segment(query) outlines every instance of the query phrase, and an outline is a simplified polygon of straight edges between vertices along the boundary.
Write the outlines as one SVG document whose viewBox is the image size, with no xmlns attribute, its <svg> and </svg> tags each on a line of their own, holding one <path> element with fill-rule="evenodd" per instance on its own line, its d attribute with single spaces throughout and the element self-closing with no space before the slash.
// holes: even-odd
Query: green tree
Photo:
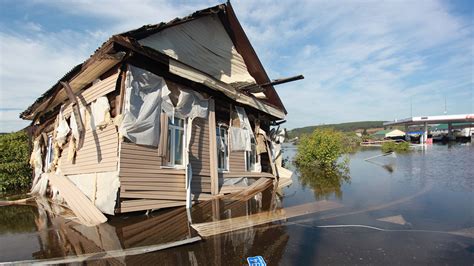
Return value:
<svg viewBox="0 0 474 266">
<path fill-rule="evenodd" d="M 0 191 L 7 191 L 23 189 L 29 187 L 31 182 L 31 177 L 32 171 L 29 165 L 29 136 L 23 131 L 13 133 L 0 135 Z"/>
<path fill-rule="evenodd" d="M 345 135 L 342 133 L 333 129 L 324 128 L 322 129 L 316 129 L 312 134 L 303 136 L 298 144 L 298 153 L 295 160 L 296 164 L 300 167 L 308 167 L 317 166 L 322 168 L 330 166 L 336 166 L 339 158 L 345 153 L 349 152 L 351 148 L 346 139 Z"/>
</svg>

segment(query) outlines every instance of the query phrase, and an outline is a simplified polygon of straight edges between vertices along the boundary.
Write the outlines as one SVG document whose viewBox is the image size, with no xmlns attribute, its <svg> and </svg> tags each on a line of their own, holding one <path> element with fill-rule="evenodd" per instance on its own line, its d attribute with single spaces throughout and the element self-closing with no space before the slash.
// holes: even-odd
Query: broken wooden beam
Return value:
<svg viewBox="0 0 474 266">
<path fill-rule="evenodd" d="M 273 211 L 265 212 L 223 220 L 190 225 L 203 237 L 208 237 L 224 233 L 231 232 L 252 227 L 259 225 L 273 222 L 283 220 L 308 214 L 316 213 L 342 207 L 343 205 L 339 203 L 331 201 L 323 200 L 286 208 Z"/>
<path fill-rule="evenodd" d="M 29 205 L 29 203 L 27 202 L 34 200 L 34 197 L 31 197 L 27 198 L 21 199 L 9 201 L 0 201 L 0 206 L 18 205 Z"/>
<path fill-rule="evenodd" d="M 67 177 L 54 174 L 48 174 L 48 179 L 52 186 L 56 187 L 59 191 L 61 196 L 65 199 L 67 203 L 69 208 L 76 214 L 78 218 L 81 223 L 87 226 L 94 226 L 103 223 L 107 221 L 107 219 L 101 211 L 75 186 Z"/>
<path fill-rule="evenodd" d="M 69 84 L 69 83 L 61 81 L 60 83 L 64 88 L 68 96 L 68 97 L 72 104 L 73 115 L 74 115 L 77 126 L 78 131 L 80 136 L 81 136 L 77 146 L 78 149 L 82 147 L 83 143 L 83 136 L 85 132 L 84 126 L 82 123 L 82 119 L 80 111 L 79 102 L 78 104 L 77 98 Z"/>
<path fill-rule="evenodd" d="M 261 84 L 251 84 L 241 88 L 241 90 L 246 91 L 253 93 L 261 92 L 266 91 L 264 87 L 282 84 L 298 80 L 304 79 L 304 75 L 297 75 L 292 77 L 276 79 L 270 82 L 265 83 Z"/>
</svg>

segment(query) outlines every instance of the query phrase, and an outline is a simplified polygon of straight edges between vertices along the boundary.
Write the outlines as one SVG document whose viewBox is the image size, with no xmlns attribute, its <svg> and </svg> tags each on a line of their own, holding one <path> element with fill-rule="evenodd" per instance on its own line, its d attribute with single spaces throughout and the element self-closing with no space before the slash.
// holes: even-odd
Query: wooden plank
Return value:
<svg viewBox="0 0 474 266">
<path fill-rule="evenodd" d="M 61 165 L 60 168 L 63 169 L 71 169 L 76 168 L 93 166 L 98 167 L 105 167 L 115 165 L 117 165 L 116 158 L 114 157 L 110 157 L 108 158 L 103 158 L 100 162 L 96 160 L 98 159 L 91 158 L 91 160 L 85 161 L 83 161 L 79 163 L 72 164 L 72 163 L 65 165 Z"/>
<path fill-rule="evenodd" d="M 161 165 L 161 159 L 158 157 L 152 157 L 144 155 L 138 154 L 134 154 L 122 153 L 121 151 L 120 157 L 121 161 L 123 159 L 142 160 L 145 160 L 150 161 L 159 165 Z"/>
<path fill-rule="evenodd" d="M 161 184 L 165 183 L 176 184 L 174 183 L 180 184 L 184 184 L 184 177 L 181 179 L 159 178 L 161 177 L 124 177 L 121 173 L 120 177 L 120 181 L 123 182 L 130 182 L 134 183 L 139 182 L 150 183 L 157 183 Z"/>
<path fill-rule="evenodd" d="M 209 99 L 209 115 L 208 119 L 209 129 L 209 148 L 210 172 L 211 190 L 211 194 L 214 195 L 218 194 L 219 180 L 218 182 L 217 155 L 216 132 L 216 125 L 215 108 L 215 104 L 214 99 Z"/>
<path fill-rule="evenodd" d="M 125 184 L 121 184 L 121 188 L 128 192 L 129 191 L 156 191 L 175 192 L 184 192 L 186 191 L 184 187 L 185 186 L 180 187 L 174 186 L 157 186 L 135 185 Z"/>
<path fill-rule="evenodd" d="M 138 192 L 125 192 L 121 193 L 121 198 L 127 198 L 150 199 L 155 199 L 176 200 L 185 201 L 186 199 L 186 193 L 176 192 L 154 192 L 146 191 L 142 192 L 136 191 Z M 213 198 L 213 196 L 205 193 L 201 193 L 198 195 L 193 194 L 192 197 L 193 200 L 209 200 Z"/>
<path fill-rule="evenodd" d="M 158 148 L 156 147 L 148 146 L 144 145 L 140 145 L 133 143 L 123 142 L 122 145 L 123 148 L 126 149 L 134 150 L 147 151 L 158 151 Z"/>
<path fill-rule="evenodd" d="M 239 230 L 277 221 L 300 216 L 324 211 L 342 207 L 342 204 L 335 202 L 323 200 L 323 201 L 313 202 L 301 205 L 278 210 L 271 212 L 264 212 L 256 214 L 228 219 L 224 220 L 193 224 L 191 225 L 201 236 L 206 237 Z"/>
<path fill-rule="evenodd" d="M 140 182 L 136 180 L 132 181 L 124 181 L 122 178 L 121 180 L 121 185 L 126 186 L 150 186 L 154 187 L 158 186 L 161 187 L 168 187 L 183 188 L 184 190 L 184 182 L 168 182 L 168 180 L 163 179 L 159 182 L 154 182 L 149 180 L 147 181 L 140 181 Z"/>
<path fill-rule="evenodd" d="M 171 203 L 155 204 L 148 204 L 140 206 L 130 207 L 121 207 L 120 212 L 122 213 L 146 210 L 158 209 L 174 207 L 185 206 L 185 201 L 176 201 Z"/>
<path fill-rule="evenodd" d="M 83 154 L 80 156 L 75 155 L 77 156 L 76 157 L 75 161 L 71 162 L 67 161 L 67 158 L 64 158 L 64 159 L 61 166 L 68 167 L 72 166 L 87 165 L 97 164 L 98 165 L 103 163 L 112 162 L 117 162 L 117 156 L 115 151 L 108 151 L 105 153 L 101 153 L 101 154 L 100 158 L 96 153 Z M 67 153 L 63 155 L 67 156 Z"/>
<path fill-rule="evenodd" d="M 135 156 L 131 156 L 129 157 L 122 157 L 119 161 L 123 164 L 130 164 L 141 165 L 157 165 L 157 161 L 158 163 L 158 160 L 138 159 L 137 160 Z M 161 165 L 158 165 L 159 166 L 161 167 Z"/>
<path fill-rule="evenodd" d="M 132 172 L 126 172 L 120 171 L 120 176 L 126 177 L 130 177 L 135 178 L 135 177 L 146 178 L 167 178 L 179 180 L 183 179 L 184 181 L 184 174 L 176 175 L 178 174 L 171 174 L 156 172 L 158 173 L 141 173 L 130 171 Z"/>
<path fill-rule="evenodd" d="M 101 96 L 103 96 L 115 90 L 115 83 L 118 76 L 118 74 L 115 74 L 90 87 L 78 94 L 77 93 L 77 97 L 81 98 L 88 104 L 96 99 Z M 65 115 L 70 113 L 71 111 L 72 113 L 72 105 L 70 102 L 66 104 L 65 111 Z M 71 82 L 71 86 L 72 84 L 74 82 Z"/>
<path fill-rule="evenodd" d="M 222 186 L 219 192 L 220 194 L 224 194 L 235 193 L 241 192 L 247 188 L 246 186 Z"/>
<path fill-rule="evenodd" d="M 118 142 L 110 141 L 109 142 L 103 143 L 101 142 L 99 146 L 95 146 L 95 144 L 84 146 L 84 148 L 78 151 L 76 155 L 79 156 L 82 154 L 94 153 L 105 151 L 117 150 L 118 146 Z M 63 149 L 63 152 L 68 152 L 69 145 Z"/>
<path fill-rule="evenodd" d="M 109 152 L 115 152 L 115 157 L 117 157 L 118 149 L 118 143 L 107 143 L 109 144 L 105 144 L 98 147 L 87 147 L 80 150 L 76 152 L 76 157 L 81 156 L 85 156 L 96 155 L 98 150 L 101 154 L 111 153 Z M 62 154 L 67 154 L 69 150 L 69 145 L 65 146 L 64 146 Z"/>
<path fill-rule="evenodd" d="M 126 65 L 122 65 L 120 75 L 119 74 L 120 81 L 120 85 L 119 100 L 117 106 L 117 112 L 118 114 L 122 114 L 123 110 L 125 94 L 125 87 L 126 79 L 128 68 L 129 67 L 127 63 Z"/>
<path fill-rule="evenodd" d="M 93 204 L 69 179 L 63 176 L 51 174 L 47 176 L 52 185 L 56 187 L 71 209 L 77 216 L 80 222 L 88 226 L 93 226 L 98 225 L 107 221 L 107 219 Z"/>
<path fill-rule="evenodd" d="M 74 117 L 76 121 L 77 131 L 78 131 L 80 136 L 82 136 L 85 131 L 84 125 L 83 125 L 80 111 L 79 106 L 77 99 L 72 90 L 72 89 L 68 83 L 66 82 L 61 81 L 60 83 L 64 88 L 68 96 L 68 97 L 72 104 L 72 109 Z M 80 138 L 78 145 L 79 148 L 81 148 L 83 144 L 82 145 L 84 139 Z"/>
<path fill-rule="evenodd" d="M 251 198 L 256 194 L 262 191 L 273 185 L 272 179 L 266 178 L 259 178 L 253 183 L 244 190 L 232 196 L 231 199 L 235 200 L 246 201 Z"/>
<path fill-rule="evenodd" d="M 274 177 L 271 173 L 263 172 L 235 172 L 234 171 L 230 172 L 223 173 L 224 178 L 231 178 L 248 177 L 261 177 L 274 178 Z"/>
<path fill-rule="evenodd" d="M 117 167 L 117 163 L 115 162 L 111 162 L 109 163 L 101 164 L 85 165 L 81 165 L 69 166 L 65 167 L 61 166 L 61 170 L 63 174 L 67 175 L 71 174 L 75 174 L 86 173 L 115 171 Z"/>
<path fill-rule="evenodd" d="M 133 207 L 145 205 L 154 204 L 161 204 L 176 203 L 176 201 L 168 200 L 154 200 L 140 199 L 138 200 L 125 200 L 121 202 L 121 206 L 124 207 Z M 183 202 L 178 202 L 181 203 Z"/>
<path fill-rule="evenodd" d="M 120 171 L 124 173 L 147 173 L 164 174 L 185 175 L 184 170 L 178 169 L 172 169 L 174 170 L 164 168 L 156 167 L 145 167 L 141 169 L 136 168 L 132 165 L 128 165 L 125 167 L 121 167 Z"/>
</svg>

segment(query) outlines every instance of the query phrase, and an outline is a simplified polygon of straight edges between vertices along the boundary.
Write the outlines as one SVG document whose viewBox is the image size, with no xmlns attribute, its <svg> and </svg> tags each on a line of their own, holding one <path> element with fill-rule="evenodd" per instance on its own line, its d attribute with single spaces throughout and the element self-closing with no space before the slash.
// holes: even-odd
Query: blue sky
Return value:
<svg viewBox="0 0 474 266">
<path fill-rule="evenodd" d="M 269 1 L 231 1 L 238 17 L 271 78 L 278 78 L 301 74 L 305 74 L 306 79 L 276 87 L 289 113 L 287 127 L 291 128 L 309 125 L 364 120 L 391 120 L 410 116 L 410 101 L 413 106 L 413 115 L 428 115 L 443 114 L 446 96 L 448 113 L 474 113 L 474 6 L 473 1 L 406 1 L 400 0 L 374 1 Z M 106 0 L 56 1 L 35 0 L 25 1 L 1 0 L 0 5 L 0 133 L 21 129 L 29 123 L 18 119 L 17 115 L 75 65 L 82 62 L 109 36 L 144 25 L 167 21 L 219 3 L 214 1 L 126 1 Z"/>
</svg>

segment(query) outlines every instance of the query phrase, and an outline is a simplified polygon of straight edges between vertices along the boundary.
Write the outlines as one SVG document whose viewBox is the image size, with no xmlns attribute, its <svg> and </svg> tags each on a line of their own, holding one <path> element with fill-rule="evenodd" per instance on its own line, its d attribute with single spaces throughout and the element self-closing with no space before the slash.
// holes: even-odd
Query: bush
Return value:
<svg viewBox="0 0 474 266">
<path fill-rule="evenodd" d="M 0 191 L 4 192 L 14 190 L 24 189 L 30 187 L 32 170 L 29 165 L 29 157 L 30 153 L 28 144 L 29 138 L 25 132 L 22 131 L 14 133 L 0 135 Z"/>
<path fill-rule="evenodd" d="M 344 132 L 343 145 L 345 145 L 347 149 L 346 152 L 355 152 L 357 147 L 359 146 L 362 140 L 362 138 L 358 136 L 357 135 L 355 132 Z"/>
<path fill-rule="evenodd" d="M 306 135 L 301 138 L 298 144 L 298 153 L 295 160 L 296 164 L 301 167 L 315 166 L 324 167 L 336 165 L 339 157 L 343 154 L 350 151 L 350 147 L 347 142 L 343 133 L 330 129 L 317 129 L 310 135 Z"/>
<path fill-rule="evenodd" d="M 408 142 L 397 142 L 399 143 L 392 141 L 394 142 L 384 142 L 382 145 L 382 152 L 386 153 L 391 152 L 406 152 L 410 150 L 410 146 Z"/>
</svg>

